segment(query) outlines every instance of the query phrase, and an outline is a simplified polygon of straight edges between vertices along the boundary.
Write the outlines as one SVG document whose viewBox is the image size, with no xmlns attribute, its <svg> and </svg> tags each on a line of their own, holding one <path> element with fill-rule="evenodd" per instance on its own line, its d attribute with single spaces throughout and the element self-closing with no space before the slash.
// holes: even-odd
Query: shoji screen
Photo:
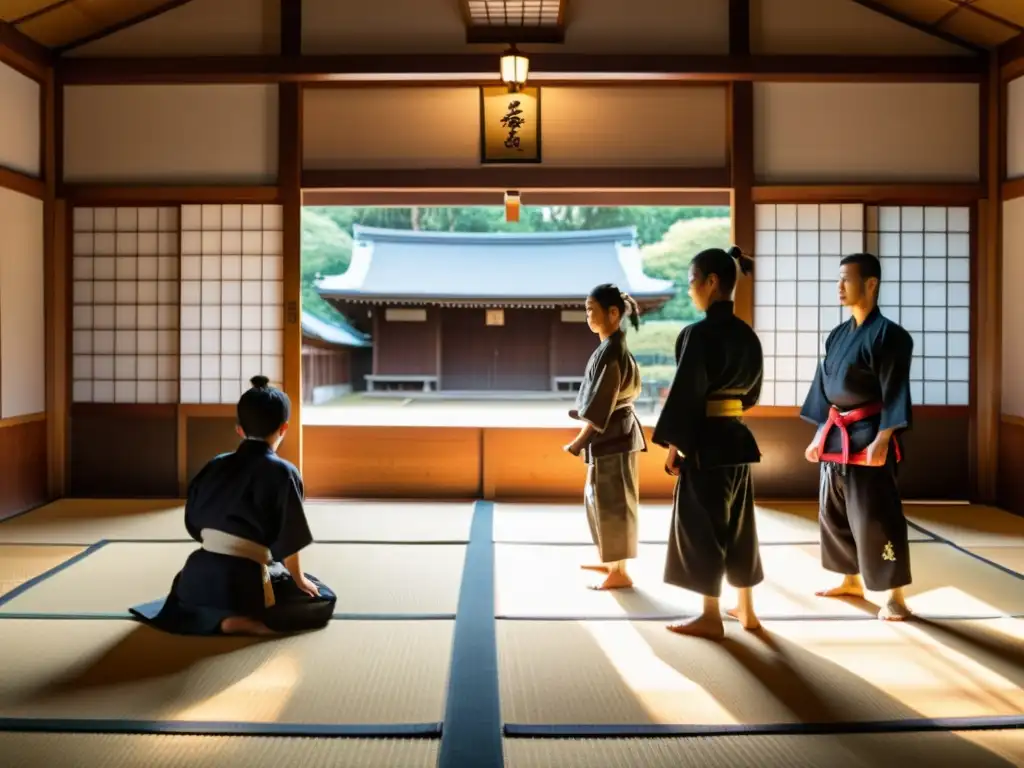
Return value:
<svg viewBox="0 0 1024 768">
<path fill-rule="evenodd" d="M 761 338 L 765 359 L 765 372 L 761 405 L 793 406 L 802 404 L 822 354 L 824 338 L 842 317 L 837 295 L 837 276 L 841 255 L 862 251 L 864 244 L 864 206 L 859 204 L 762 204 L 756 206 L 756 260 L 754 294 L 754 328 Z"/>
<path fill-rule="evenodd" d="M 181 403 L 235 403 L 254 375 L 266 375 L 273 385 L 280 387 L 283 374 L 283 273 L 281 208 L 276 205 L 185 205 L 181 211 Z"/>
<path fill-rule="evenodd" d="M 171 403 L 178 402 L 178 211 L 177 207 L 75 208 L 73 215 L 73 398 L 74 402 Z"/>
</svg>

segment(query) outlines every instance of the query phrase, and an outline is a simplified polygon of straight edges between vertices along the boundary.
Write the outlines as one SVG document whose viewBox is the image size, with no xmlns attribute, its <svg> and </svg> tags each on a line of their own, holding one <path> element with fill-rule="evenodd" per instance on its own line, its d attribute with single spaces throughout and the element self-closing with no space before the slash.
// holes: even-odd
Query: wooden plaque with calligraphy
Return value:
<svg viewBox="0 0 1024 768">
<path fill-rule="evenodd" d="M 504 85 L 480 88 L 481 110 L 481 163 L 541 163 L 540 91 L 539 87 L 529 87 L 511 94 Z"/>
</svg>

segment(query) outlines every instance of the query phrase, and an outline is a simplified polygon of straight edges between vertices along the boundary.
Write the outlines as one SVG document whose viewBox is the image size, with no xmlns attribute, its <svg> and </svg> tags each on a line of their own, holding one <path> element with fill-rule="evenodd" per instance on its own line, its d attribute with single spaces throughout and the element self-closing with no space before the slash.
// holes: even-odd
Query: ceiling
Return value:
<svg viewBox="0 0 1024 768">
<path fill-rule="evenodd" d="M 0 0 L 0 19 L 40 44 L 58 51 L 77 46 L 140 22 L 183 4 L 189 0 Z M 1024 0 L 848 0 L 932 33 L 976 47 L 994 48 L 1024 32 Z M 566 5 L 571 0 L 459 0 L 467 29 L 467 42 L 534 42 L 557 43 L 563 40 L 566 24 Z"/>
<path fill-rule="evenodd" d="M 1024 0 L 852 0 L 861 5 L 905 21 L 913 22 L 915 26 L 967 43 L 986 48 L 994 48 L 1024 32 Z"/>
</svg>

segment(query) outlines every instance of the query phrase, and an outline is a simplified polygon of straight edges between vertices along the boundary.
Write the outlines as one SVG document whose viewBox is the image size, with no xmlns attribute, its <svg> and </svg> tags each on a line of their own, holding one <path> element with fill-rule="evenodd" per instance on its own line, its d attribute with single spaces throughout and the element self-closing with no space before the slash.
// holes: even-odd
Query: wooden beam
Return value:
<svg viewBox="0 0 1024 768">
<path fill-rule="evenodd" d="M 47 491 L 50 499 L 63 498 L 66 488 L 66 468 L 69 427 L 70 370 L 68 363 L 71 351 L 68 344 L 71 307 L 69 291 L 70 273 L 69 209 L 65 201 L 57 197 L 60 169 L 60 156 L 57 149 L 62 131 L 59 94 L 60 84 L 52 71 L 43 86 L 41 104 L 42 128 L 42 167 L 45 185 L 44 210 L 44 296 L 46 332 L 45 352 L 46 366 L 47 455 Z"/>
<path fill-rule="evenodd" d="M 82 206 L 113 205 L 139 206 L 143 205 L 218 204 L 272 204 L 280 201 L 280 192 L 278 186 L 233 186 L 229 185 L 163 186 L 88 184 L 64 184 L 62 194 L 74 205 Z"/>
<path fill-rule="evenodd" d="M 565 29 L 561 26 L 505 26 L 483 25 L 468 25 L 466 31 L 466 44 L 560 44 L 564 43 Z"/>
<path fill-rule="evenodd" d="M 8 23 L 0 21 L 0 61 L 16 69 L 26 75 L 40 82 L 44 82 L 54 63 L 54 57 L 51 51 L 20 32 Z"/>
<path fill-rule="evenodd" d="M 302 470 L 303 459 L 302 398 L 301 260 L 302 160 L 302 87 L 296 82 L 279 83 L 278 108 L 279 125 L 278 184 L 279 199 L 282 207 L 283 247 L 283 285 L 285 308 L 283 339 L 283 388 L 291 401 L 291 432 L 280 448 L 281 455 Z M 280 0 L 281 30 L 280 48 L 283 53 L 294 56 L 301 55 L 301 33 L 302 21 L 300 0 Z"/>
<path fill-rule="evenodd" d="M 426 191 L 415 189 L 368 190 L 348 189 L 306 190 L 303 195 L 303 204 L 308 206 L 407 207 L 411 206 L 440 207 L 503 206 L 504 189 L 479 190 L 454 188 L 441 191 Z M 731 206 L 731 191 L 727 189 L 677 190 L 626 190 L 600 191 L 577 189 L 573 190 L 546 190 L 529 191 L 522 199 L 522 205 L 539 206 L 698 206 Z"/>
<path fill-rule="evenodd" d="M 1007 179 L 1002 183 L 1001 192 L 1001 200 L 1004 201 L 1016 199 L 1024 197 L 1024 178 Z"/>
<path fill-rule="evenodd" d="M 5 188 L 38 199 L 45 199 L 46 191 L 46 185 L 43 179 L 30 176 L 19 171 L 0 166 L 0 188 Z"/>
<path fill-rule="evenodd" d="M 157 17 L 167 12 L 191 2 L 191 0 L 169 0 L 164 3 L 140 13 L 104 27 L 83 37 L 75 39 L 55 48 L 55 52 L 59 57 L 69 51 L 106 37 L 120 31 Z"/>
<path fill-rule="evenodd" d="M 730 85 L 729 112 L 729 145 L 731 194 L 732 241 L 746 253 L 755 256 L 755 207 L 752 194 L 754 181 L 754 87 L 752 81 L 735 82 Z M 747 55 L 750 51 L 750 0 L 730 0 L 730 54 Z M 753 281 L 751 277 L 738 279 L 734 300 L 735 314 L 749 324 L 753 325 L 754 303 Z"/>
<path fill-rule="evenodd" d="M 987 50 L 981 46 L 965 40 L 940 29 L 934 25 L 930 25 L 895 10 L 884 3 L 877 0 L 853 0 L 856 4 L 908 26 L 912 27 L 931 36 L 971 51 L 982 56 L 987 56 Z"/>
<path fill-rule="evenodd" d="M 983 58 L 962 56 L 666 55 L 591 55 L 556 53 L 530 53 L 530 80 L 536 84 L 621 82 L 633 84 L 696 82 L 729 82 L 737 80 L 805 82 L 981 82 L 986 70 Z M 432 86 L 447 83 L 490 83 L 498 81 L 498 54 L 435 54 L 183 57 L 171 58 L 62 58 L 56 64 L 68 85 L 104 84 L 263 83 L 295 82 L 353 84 L 363 83 Z"/>
<path fill-rule="evenodd" d="M 1024 74 L 1024 34 L 1021 34 L 1000 46 L 998 50 L 1001 78 L 1005 81 L 1012 80 Z"/>
<path fill-rule="evenodd" d="M 989 195 L 988 188 L 979 183 L 925 183 L 915 184 L 893 183 L 876 183 L 872 184 L 818 184 L 762 185 L 753 187 L 753 199 L 755 203 L 819 203 L 860 202 L 872 204 L 905 204 L 970 205 Z"/>
<path fill-rule="evenodd" d="M 480 190 L 545 190 L 562 189 L 568 191 L 583 189 L 643 190 L 727 189 L 731 186 L 728 168 L 574 168 L 540 167 L 520 168 L 501 166 L 489 166 L 480 168 L 452 169 L 373 169 L 341 170 L 306 170 L 302 172 L 302 187 L 306 189 L 345 190 L 392 190 L 396 189 L 425 190 L 471 189 Z"/>
<path fill-rule="evenodd" d="M 973 395 L 971 427 L 972 486 L 973 500 L 982 503 L 996 503 L 998 495 L 998 460 L 999 420 L 1001 408 L 1001 244 L 1002 204 L 1000 199 L 1002 159 L 1005 149 L 1001 144 L 1001 122 L 1004 116 L 1003 93 L 998 53 L 993 52 L 990 57 L 990 72 L 982 92 L 988 107 L 982 127 L 986 135 L 987 156 L 986 160 L 987 198 L 978 203 L 975 219 L 976 227 L 974 268 L 971 276 L 974 289 L 972 300 L 973 317 L 972 327 Z"/>
<path fill-rule="evenodd" d="M 751 52 L 750 0 L 729 0 L 729 56 L 750 56 Z"/>
</svg>

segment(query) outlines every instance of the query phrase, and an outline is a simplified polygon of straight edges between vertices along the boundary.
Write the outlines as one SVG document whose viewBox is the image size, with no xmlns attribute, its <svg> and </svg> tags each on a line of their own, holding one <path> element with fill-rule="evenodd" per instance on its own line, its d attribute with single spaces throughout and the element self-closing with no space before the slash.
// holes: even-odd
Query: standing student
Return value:
<svg viewBox="0 0 1024 768">
<path fill-rule="evenodd" d="M 179 634 L 251 634 L 264 635 L 323 628 L 333 615 L 336 597 L 329 588 L 302 570 L 299 553 L 313 541 L 303 509 L 303 484 L 297 468 L 275 454 L 288 428 L 291 404 L 286 394 L 269 386 L 267 377 L 257 376 L 251 380 L 252 388 L 243 394 L 237 405 L 238 433 L 243 440 L 235 451 L 213 458 L 190 483 L 185 510 L 185 525 L 190 537 L 203 545 L 189 556 L 182 570 L 174 578 L 169 595 L 155 617 L 132 611 L 139 618 L 164 631 Z"/>
<path fill-rule="evenodd" d="M 709 248 L 693 258 L 689 270 L 689 294 L 695 307 L 707 316 L 683 329 L 676 342 L 677 371 L 653 435 L 654 443 L 668 448 L 665 470 L 677 478 L 664 579 L 666 583 L 699 593 L 704 597 L 703 613 L 694 619 L 667 626 L 672 632 L 715 639 L 725 636 L 719 601 L 723 578 L 739 590 L 738 607 L 728 612 L 750 631 L 761 626 L 753 608 L 752 588 L 764 580 L 754 514 L 754 491 L 749 465 L 760 462 L 760 450 L 741 414 L 758 403 L 763 379 L 763 358 L 760 340 L 748 324 L 734 315 L 733 297 L 739 270 L 748 275 L 754 263 L 734 247 L 728 251 Z"/>
<path fill-rule="evenodd" d="M 819 518 L 823 568 L 844 575 L 841 585 L 816 593 L 825 597 L 864 596 L 864 584 L 872 591 L 889 591 L 886 602 L 877 615 L 881 620 L 902 620 L 910 615 L 902 589 L 912 581 L 907 527 L 896 479 L 897 465 L 902 458 L 898 434 L 911 428 L 912 414 L 909 380 L 914 340 L 901 326 L 880 314 L 877 304 L 881 270 L 878 258 L 866 252 L 845 257 L 840 263 L 838 289 L 840 304 L 851 309 L 851 317 L 832 330 L 825 343 L 825 352 L 801 411 L 801 417 L 819 427 L 805 454 L 807 461 L 820 463 Z"/>
<path fill-rule="evenodd" d="M 633 407 L 641 392 L 640 369 L 628 349 L 621 323 L 627 315 L 635 330 L 639 328 L 639 313 L 636 301 L 612 284 L 603 284 L 594 288 L 585 302 L 588 327 L 601 338 L 599 345 L 589 360 L 571 417 L 585 422 L 578 436 L 563 448 L 573 455 L 584 454 L 588 466 L 584 492 L 584 502 L 592 538 L 598 550 L 600 564 L 581 567 L 607 574 L 597 589 L 629 588 L 633 583 L 626 569 L 626 561 L 637 557 L 637 526 L 639 483 L 638 452 L 647 451 L 646 439 Z"/>
</svg>

